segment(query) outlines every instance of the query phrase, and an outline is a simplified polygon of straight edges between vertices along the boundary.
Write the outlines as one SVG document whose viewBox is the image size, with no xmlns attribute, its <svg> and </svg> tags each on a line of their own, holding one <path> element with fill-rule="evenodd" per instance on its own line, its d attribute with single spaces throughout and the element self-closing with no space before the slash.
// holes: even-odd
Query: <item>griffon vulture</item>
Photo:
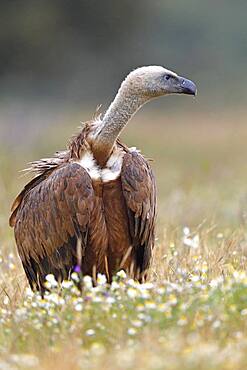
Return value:
<svg viewBox="0 0 247 370">
<path fill-rule="evenodd" d="M 44 287 L 45 275 L 52 273 L 59 281 L 69 278 L 74 269 L 80 270 L 83 275 L 95 276 L 98 272 L 106 274 L 109 282 L 117 269 L 123 269 L 134 278 L 144 280 L 150 263 L 154 243 L 154 234 L 156 211 L 156 188 L 154 176 L 149 164 L 139 152 L 120 143 L 118 139 L 121 132 L 139 108 L 152 99 L 169 94 L 196 94 L 196 87 L 194 83 L 161 66 L 145 66 L 132 71 L 122 83 L 116 96 L 105 113 L 84 124 L 78 135 L 72 138 L 66 151 L 55 153 L 53 158 L 39 160 L 30 164 L 35 176 L 25 187 L 13 203 L 10 224 L 14 229 L 18 252 L 31 287 L 42 291 Z"/>
</svg>

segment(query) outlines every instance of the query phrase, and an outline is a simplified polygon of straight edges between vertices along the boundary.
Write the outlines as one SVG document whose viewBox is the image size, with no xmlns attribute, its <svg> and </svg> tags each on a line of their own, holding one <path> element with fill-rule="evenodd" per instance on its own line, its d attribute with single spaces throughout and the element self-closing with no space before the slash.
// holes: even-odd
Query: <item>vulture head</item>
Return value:
<svg viewBox="0 0 247 370">
<path fill-rule="evenodd" d="M 196 95 L 197 89 L 195 84 L 190 80 L 180 76 L 173 72 L 161 66 L 145 66 L 136 69 L 129 74 L 123 84 L 127 85 L 134 95 L 140 95 L 148 100 L 154 98 L 170 94 L 179 94 Z"/>
</svg>

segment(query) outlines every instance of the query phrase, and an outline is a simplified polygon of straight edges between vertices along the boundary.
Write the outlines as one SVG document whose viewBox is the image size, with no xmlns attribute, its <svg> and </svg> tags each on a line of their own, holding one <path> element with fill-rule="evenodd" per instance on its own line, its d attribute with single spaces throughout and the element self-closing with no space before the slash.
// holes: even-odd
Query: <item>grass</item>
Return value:
<svg viewBox="0 0 247 370">
<path fill-rule="evenodd" d="M 4 145 L 1 149 L 0 202 L 1 206 L 0 225 L 0 368 L 13 369 L 54 369 L 134 369 L 242 369 L 247 368 L 247 236 L 246 232 L 247 188 L 247 127 L 244 121 L 247 116 L 245 112 L 235 112 L 207 114 L 201 113 L 183 115 L 157 116 L 154 123 L 150 124 L 152 117 L 143 111 L 125 133 L 125 141 L 140 148 L 147 156 L 155 159 L 153 166 L 157 175 L 159 194 L 159 211 L 156 246 L 148 283 L 141 286 L 120 272 L 111 287 L 107 285 L 103 276 L 99 276 L 99 285 L 94 289 L 89 278 L 84 278 L 84 291 L 80 293 L 73 282 L 65 282 L 63 288 L 56 286 L 56 282 L 49 275 L 47 283 L 53 291 L 43 298 L 29 290 L 15 248 L 13 235 L 7 224 L 10 204 L 14 195 L 28 179 L 17 177 L 17 172 L 29 160 L 46 155 L 59 148 L 73 128 L 70 122 L 60 123 L 62 128 L 58 138 L 54 129 L 50 129 L 50 135 L 41 134 L 30 143 L 31 152 L 19 144 L 10 150 Z M 74 275 L 75 283 L 78 277 Z"/>
</svg>

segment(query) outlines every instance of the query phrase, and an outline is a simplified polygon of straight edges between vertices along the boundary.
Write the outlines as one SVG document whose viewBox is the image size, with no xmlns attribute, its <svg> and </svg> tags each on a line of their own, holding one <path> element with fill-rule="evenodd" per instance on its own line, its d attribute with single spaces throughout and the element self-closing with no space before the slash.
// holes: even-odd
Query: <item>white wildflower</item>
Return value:
<svg viewBox="0 0 247 370">
<path fill-rule="evenodd" d="M 247 314 L 247 308 L 246 308 L 242 310 L 241 309 L 241 314 L 242 316 L 246 316 Z"/>
<path fill-rule="evenodd" d="M 79 312 L 82 311 L 83 307 L 81 303 L 77 303 L 76 305 L 75 303 L 75 310 Z"/>
<path fill-rule="evenodd" d="M 216 329 L 220 327 L 221 323 L 221 321 L 219 320 L 215 320 L 212 326 L 215 330 Z"/>
<path fill-rule="evenodd" d="M 106 303 L 110 304 L 110 305 L 116 302 L 115 298 L 113 297 L 107 297 L 106 299 Z"/>
<path fill-rule="evenodd" d="M 169 301 L 168 301 L 170 305 L 174 305 L 175 306 L 176 305 L 178 301 L 176 296 L 173 294 L 172 294 L 168 297 L 169 299 Z"/>
<path fill-rule="evenodd" d="M 61 305 L 60 300 L 60 298 L 58 294 L 52 293 L 48 294 L 45 295 L 46 300 L 52 302 L 57 305 L 60 303 Z M 63 305 L 64 301 L 63 299 L 62 299 L 63 304 L 62 302 Z"/>
<path fill-rule="evenodd" d="M 54 288 L 58 286 L 58 283 L 55 278 L 53 274 L 47 274 L 45 280 L 46 278 L 46 282 L 50 283 L 48 284 L 50 288 Z"/>
<path fill-rule="evenodd" d="M 103 274 L 98 273 L 97 277 L 97 281 L 98 285 L 105 285 L 107 282 L 106 276 Z"/>
<path fill-rule="evenodd" d="M 89 276 L 87 275 L 83 277 L 83 283 L 84 287 L 86 287 L 88 289 L 92 288 L 93 284 L 92 283 L 92 278 Z"/>
<path fill-rule="evenodd" d="M 141 298 L 146 299 L 147 299 L 151 296 L 150 295 L 149 291 L 145 289 L 141 289 L 140 294 L 141 292 Z"/>
<path fill-rule="evenodd" d="M 101 303 L 103 300 L 103 298 L 97 295 L 96 295 L 92 297 L 92 301 L 96 303 Z"/>
<path fill-rule="evenodd" d="M 10 300 L 8 296 L 6 295 L 3 300 L 4 305 L 8 305 L 10 302 Z"/>
<path fill-rule="evenodd" d="M 165 292 L 165 288 L 163 287 L 159 287 L 157 290 L 157 294 L 159 295 L 163 295 Z"/>
<path fill-rule="evenodd" d="M 34 292 L 32 291 L 30 287 L 27 287 L 25 290 L 25 294 L 28 298 L 32 298 L 34 296 Z"/>
<path fill-rule="evenodd" d="M 128 330 L 128 334 L 131 335 L 131 336 L 136 334 L 136 329 L 133 328 L 129 328 Z"/>
<path fill-rule="evenodd" d="M 224 280 L 222 276 L 219 277 L 215 279 L 212 279 L 209 284 L 211 288 L 217 288 Z"/>
<path fill-rule="evenodd" d="M 245 280 L 246 278 L 246 273 L 243 271 L 236 271 L 236 269 L 233 273 L 233 277 L 235 278 L 236 282 L 241 282 Z"/>
<path fill-rule="evenodd" d="M 111 290 L 115 290 L 119 289 L 119 284 L 115 281 L 113 281 L 111 285 Z"/>
<path fill-rule="evenodd" d="M 138 295 L 138 291 L 136 289 L 130 288 L 127 290 L 127 294 L 131 299 L 132 297 L 132 299 L 137 297 Z"/>
<path fill-rule="evenodd" d="M 183 243 L 184 245 L 193 249 L 197 249 L 199 246 L 200 241 L 199 239 L 199 235 L 197 234 L 193 237 L 189 237 L 185 235 L 183 238 Z"/>
<path fill-rule="evenodd" d="M 212 279 L 209 283 L 210 287 L 213 288 L 217 288 L 219 284 L 218 280 L 216 279 Z"/>
<path fill-rule="evenodd" d="M 177 325 L 180 326 L 185 326 L 188 322 L 187 318 L 183 316 L 184 317 L 182 317 L 177 321 Z"/>
<path fill-rule="evenodd" d="M 124 279 L 127 277 L 127 276 L 124 270 L 119 270 L 121 271 L 117 272 L 117 274 L 116 274 L 119 278 Z"/>
<path fill-rule="evenodd" d="M 188 227 L 184 227 L 183 230 L 184 235 L 186 236 L 190 235 L 190 229 Z"/>
<path fill-rule="evenodd" d="M 151 301 L 146 301 L 145 303 L 145 307 L 149 309 L 155 309 L 156 307 L 156 306 L 155 302 Z"/>
<path fill-rule="evenodd" d="M 61 288 L 69 289 L 73 287 L 73 282 L 68 280 L 64 280 L 61 285 L 63 287 Z"/>
<path fill-rule="evenodd" d="M 74 271 L 71 275 L 72 280 L 78 283 L 80 280 L 80 279 L 77 273 L 75 272 Z"/>
<path fill-rule="evenodd" d="M 137 285 L 140 285 L 133 279 L 129 279 L 127 283 L 128 283 L 129 286 L 133 287 L 137 287 Z"/>
<path fill-rule="evenodd" d="M 10 262 L 8 267 L 9 267 L 10 270 L 14 270 L 16 268 L 15 264 L 14 264 L 11 262 Z"/>
<path fill-rule="evenodd" d="M 153 283 L 149 282 L 148 283 L 144 283 L 140 285 L 140 289 L 144 289 L 145 290 L 146 289 L 151 290 L 149 289 L 153 289 L 154 286 Z"/>
<path fill-rule="evenodd" d="M 196 275 L 191 275 L 191 281 L 196 282 L 200 281 L 200 276 Z"/>
<path fill-rule="evenodd" d="M 91 329 L 88 329 L 85 334 L 88 336 L 93 336 L 95 334 L 95 330 Z"/>
<path fill-rule="evenodd" d="M 96 355 L 100 356 L 104 354 L 105 352 L 105 346 L 104 348 L 103 344 L 95 342 L 94 342 L 91 347 L 90 349 L 93 354 Z"/>
<path fill-rule="evenodd" d="M 141 320 L 134 320 L 133 322 L 132 320 L 132 325 L 135 327 L 141 327 L 143 324 Z"/>
</svg>

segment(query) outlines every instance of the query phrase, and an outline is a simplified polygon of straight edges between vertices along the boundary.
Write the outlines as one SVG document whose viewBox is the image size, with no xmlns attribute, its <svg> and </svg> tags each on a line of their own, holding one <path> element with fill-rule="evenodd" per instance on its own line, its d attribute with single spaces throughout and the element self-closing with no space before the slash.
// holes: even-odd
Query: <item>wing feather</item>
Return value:
<svg viewBox="0 0 247 370">
<path fill-rule="evenodd" d="M 18 251 L 31 285 L 42 286 L 45 276 L 48 272 L 64 277 L 77 261 L 76 247 L 78 238 L 82 240 L 82 248 L 85 248 L 90 215 L 93 205 L 93 201 L 94 193 L 90 176 L 81 166 L 75 163 L 67 163 L 50 172 L 49 176 L 39 177 L 38 183 L 32 182 L 32 186 L 26 186 L 27 191 L 22 192 L 13 208 L 15 223 L 15 234 Z"/>
<path fill-rule="evenodd" d="M 143 156 L 136 152 L 127 152 L 124 157 L 121 174 L 121 179 L 123 192 L 126 202 L 128 214 L 130 235 L 131 235 L 135 261 L 138 270 L 142 274 L 146 271 L 150 264 L 154 242 L 154 232 L 156 213 L 156 185 L 154 176 L 151 168 Z"/>
</svg>

